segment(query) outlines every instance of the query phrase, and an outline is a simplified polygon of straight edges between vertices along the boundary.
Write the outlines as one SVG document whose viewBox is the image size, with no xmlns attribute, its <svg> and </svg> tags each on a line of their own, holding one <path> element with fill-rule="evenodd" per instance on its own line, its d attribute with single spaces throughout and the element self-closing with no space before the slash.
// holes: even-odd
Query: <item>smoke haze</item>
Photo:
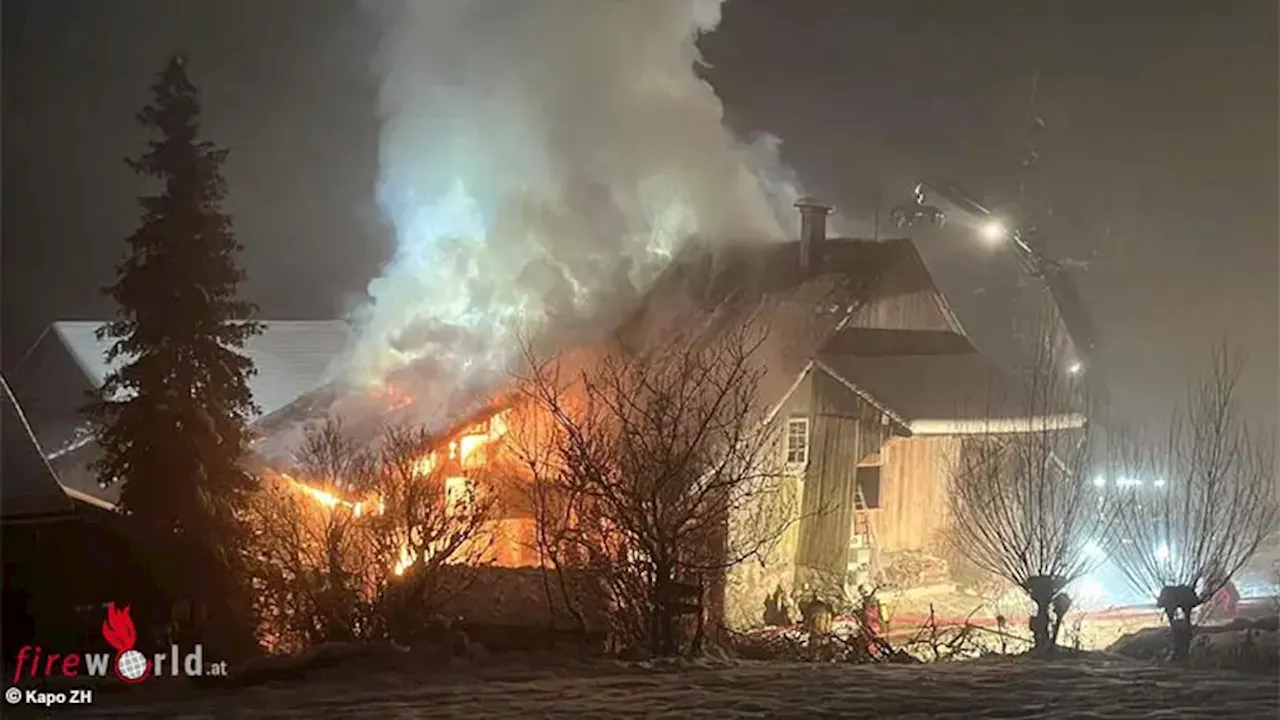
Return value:
<svg viewBox="0 0 1280 720">
<path fill-rule="evenodd" d="M 449 0 L 385 2 L 367 3 L 385 30 L 377 65 L 381 80 L 381 129 L 378 202 L 396 234 L 396 254 L 368 289 L 370 303 L 357 314 L 362 333 L 350 359 L 354 380 L 365 381 L 412 374 L 444 409 L 453 394 L 472 392 L 500 378 L 517 347 L 516 331 L 567 341 L 579 332 L 604 327 L 634 302 L 687 237 L 779 239 L 796 194 L 791 176 L 778 165 L 776 141 L 740 144 L 724 126 L 720 100 L 698 74 L 697 36 L 714 30 L 720 18 L 721 0 Z"/>
</svg>

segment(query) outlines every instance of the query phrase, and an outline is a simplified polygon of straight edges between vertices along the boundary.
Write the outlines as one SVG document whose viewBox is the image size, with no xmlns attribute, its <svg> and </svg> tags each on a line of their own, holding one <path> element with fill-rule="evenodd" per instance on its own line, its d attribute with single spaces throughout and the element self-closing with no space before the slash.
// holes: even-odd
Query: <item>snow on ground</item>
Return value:
<svg viewBox="0 0 1280 720">
<path fill-rule="evenodd" d="M 361 672 L 360 676 L 332 677 L 232 691 L 190 691 L 164 702 L 129 704 L 129 689 L 101 698 L 93 711 L 80 717 L 121 718 L 457 718 L 568 717 L 591 718 L 926 718 L 1274 718 L 1280 714 L 1276 680 L 1222 671 L 1178 671 L 1111 656 L 1092 654 L 1049 662 L 1010 657 L 925 665 L 819 665 L 736 663 L 706 664 L 664 669 L 654 666 L 582 665 L 557 671 L 484 668 L 483 672 Z"/>
</svg>

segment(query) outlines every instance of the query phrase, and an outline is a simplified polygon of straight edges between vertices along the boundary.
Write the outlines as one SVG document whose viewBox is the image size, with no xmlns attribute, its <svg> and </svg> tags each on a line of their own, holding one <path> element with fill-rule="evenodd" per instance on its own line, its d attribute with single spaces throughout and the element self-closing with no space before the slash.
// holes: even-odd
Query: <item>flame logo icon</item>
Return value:
<svg viewBox="0 0 1280 720">
<path fill-rule="evenodd" d="M 113 602 L 108 605 L 108 615 L 102 626 L 102 632 L 105 639 L 117 652 L 115 663 L 115 672 L 120 679 L 129 683 L 136 683 L 146 679 L 151 673 L 151 663 L 142 653 L 134 649 L 137 637 L 135 627 L 130 614 L 130 606 L 125 606 L 119 610 Z"/>
</svg>

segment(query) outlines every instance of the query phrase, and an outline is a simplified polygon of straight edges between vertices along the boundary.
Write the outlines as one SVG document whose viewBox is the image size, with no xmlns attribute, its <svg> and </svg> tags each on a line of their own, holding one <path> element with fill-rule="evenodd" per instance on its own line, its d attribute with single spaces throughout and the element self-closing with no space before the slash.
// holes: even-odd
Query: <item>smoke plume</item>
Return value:
<svg viewBox="0 0 1280 720">
<path fill-rule="evenodd" d="M 472 392 L 501 377 L 518 346 L 516 332 L 569 342 L 580 332 L 604 327 L 631 305 L 687 238 L 780 238 L 779 210 L 796 199 L 792 185 L 757 159 L 776 160 L 776 146 L 752 147 L 738 142 L 724 126 L 721 105 L 712 88 L 698 76 L 697 36 L 714 30 L 720 19 L 721 0 L 431 0 L 368 3 L 385 28 L 378 64 L 382 82 L 379 205 L 396 233 L 396 254 L 368 289 L 370 302 L 358 315 L 361 333 L 350 362 L 356 380 L 411 376 L 427 383 L 444 413 L 452 395 Z"/>
</svg>

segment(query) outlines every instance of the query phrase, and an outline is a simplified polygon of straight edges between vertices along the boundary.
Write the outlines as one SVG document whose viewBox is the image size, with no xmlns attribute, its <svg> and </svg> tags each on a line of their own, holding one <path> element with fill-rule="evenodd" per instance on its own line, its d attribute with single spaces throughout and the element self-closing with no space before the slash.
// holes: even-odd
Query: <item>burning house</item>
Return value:
<svg viewBox="0 0 1280 720">
<path fill-rule="evenodd" d="M 877 241 L 827 236 L 828 207 L 807 199 L 800 203 L 801 231 L 798 242 L 724 244 L 712 252 L 695 244 L 675 259 L 650 292 L 651 299 L 679 293 L 709 308 L 755 302 L 764 297 L 787 297 L 782 315 L 773 319 L 778 338 L 758 398 L 780 430 L 778 451 L 795 507 L 792 526 L 763 563 L 749 563 L 731 572 L 723 613 L 735 624 L 758 622 L 765 595 L 777 588 L 791 589 L 832 581 L 845 587 L 870 581 L 884 552 L 923 549 L 945 525 L 947 464 L 968 437 L 1043 428 L 1076 429 L 1085 419 L 1072 408 L 1030 407 L 1013 372 L 979 352 L 910 239 Z M 343 322 L 265 322 L 265 333 L 251 339 L 245 351 L 259 369 L 249 384 L 261 411 L 255 426 L 263 439 L 254 447 L 265 473 L 290 484 L 320 507 L 342 507 L 357 514 L 378 512 L 379 498 L 334 483 L 321 487 L 293 475 L 289 448 L 297 448 L 299 428 L 343 407 L 356 419 L 350 430 L 372 440 L 378 426 L 415 415 L 414 406 L 427 400 L 392 382 L 354 393 L 335 380 L 334 370 L 351 336 Z M 55 323 L 34 347 L 21 371 L 27 394 L 22 400 L 35 438 L 66 490 L 109 505 L 118 491 L 98 489 L 88 470 L 94 451 L 77 414 L 86 390 L 102 385 L 106 344 L 95 337 L 99 323 Z M 511 405 L 486 403 L 452 427 L 435 429 L 436 444 L 417 459 L 423 475 L 440 475 L 447 506 L 461 496 L 480 469 L 501 457 Z M 482 559 L 506 567 L 537 567 L 535 515 L 521 489 L 504 488 L 487 523 L 494 541 Z M 823 292 L 804 294 L 804 287 L 823 287 Z"/>
</svg>

